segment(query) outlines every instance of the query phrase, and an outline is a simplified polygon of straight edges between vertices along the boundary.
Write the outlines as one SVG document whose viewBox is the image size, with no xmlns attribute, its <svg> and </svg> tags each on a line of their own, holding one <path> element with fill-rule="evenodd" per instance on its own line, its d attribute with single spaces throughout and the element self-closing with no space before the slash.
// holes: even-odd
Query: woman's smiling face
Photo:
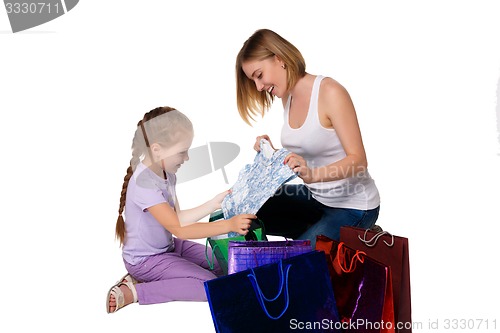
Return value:
<svg viewBox="0 0 500 333">
<path fill-rule="evenodd" d="M 287 94 L 287 71 L 285 70 L 283 62 L 278 57 L 274 56 L 261 60 L 253 60 L 247 61 L 242 64 L 242 70 L 248 78 L 254 82 L 258 91 L 266 91 L 270 94 L 279 98 L 281 98 Z"/>
</svg>

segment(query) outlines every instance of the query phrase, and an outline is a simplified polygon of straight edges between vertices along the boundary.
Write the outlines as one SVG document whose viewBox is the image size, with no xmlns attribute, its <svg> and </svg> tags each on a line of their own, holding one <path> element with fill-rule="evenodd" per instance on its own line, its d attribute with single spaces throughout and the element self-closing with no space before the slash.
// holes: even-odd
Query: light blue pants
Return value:
<svg viewBox="0 0 500 333">
<path fill-rule="evenodd" d="M 125 266 L 127 270 L 133 277 L 142 282 L 135 285 L 138 296 L 138 300 L 140 304 L 153 304 L 174 301 L 207 301 L 204 285 L 204 282 L 215 278 L 224 274 L 215 259 L 213 271 L 209 269 L 205 254 L 205 245 L 191 241 L 174 238 L 175 248 L 174 252 L 171 252 L 155 255 L 145 259 L 142 263 L 133 266 L 125 261 Z M 212 259 L 211 250 L 208 247 L 208 256 Z"/>
</svg>

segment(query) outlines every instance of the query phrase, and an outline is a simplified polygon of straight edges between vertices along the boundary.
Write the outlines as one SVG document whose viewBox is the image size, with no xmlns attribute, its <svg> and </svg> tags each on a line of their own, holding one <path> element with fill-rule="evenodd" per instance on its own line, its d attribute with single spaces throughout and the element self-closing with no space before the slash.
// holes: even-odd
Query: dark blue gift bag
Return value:
<svg viewBox="0 0 500 333">
<path fill-rule="evenodd" d="M 325 253 L 321 251 L 312 251 L 307 253 L 280 260 L 276 263 L 264 265 L 211 280 L 205 282 L 205 288 L 214 324 L 216 331 L 221 333 L 232 332 L 240 333 L 305 331 L 310 332 L 341 332 L 339 318 L 329 274 Z"/>
</svg>

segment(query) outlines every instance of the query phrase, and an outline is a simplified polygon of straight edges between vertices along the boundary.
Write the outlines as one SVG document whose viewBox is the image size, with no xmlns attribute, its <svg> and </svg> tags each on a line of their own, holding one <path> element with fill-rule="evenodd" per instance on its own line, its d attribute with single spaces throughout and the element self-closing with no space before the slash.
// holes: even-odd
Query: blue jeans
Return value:
<svg viewBox="0 0 500 333">
<path fill-rule="evenodd" d="M 263 221 L 267 235 L 275 235 L 295 239 L 309 239 L 313 248 L 315 248 L 316 236 L 321 234 L 338 241 L 340 237 L 340 227 L 345 226 L 353 226 L 368 229 L 374 226 L 377 220 L 379 213 L 379 207 L 369 210 L 364 210 L 329 207 L 322 204 L 312 197 L 312 195 L 305 185 L 301 184 L 284 184 L 261 208 L 256 215 Z"/>
</svg>

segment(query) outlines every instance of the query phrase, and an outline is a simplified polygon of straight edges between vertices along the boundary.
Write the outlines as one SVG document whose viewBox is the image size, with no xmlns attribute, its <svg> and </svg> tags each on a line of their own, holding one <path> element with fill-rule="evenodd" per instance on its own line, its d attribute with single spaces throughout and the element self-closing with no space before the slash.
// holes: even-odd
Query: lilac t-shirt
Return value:
<svg viewBox="0 0 500 333">
<path fill-rule="evenodd" d="M 173 235 L 167 230 L 149 213 L 148 208 L 161 203 L 167 203 L 174 208 L 175 192 L 175 185 L 176 179 L 174 174 L 167 173 L 167 180 L 160 177 L 140 162 L 129 181 L 126 196 L 126 201 L 124 215 L 126 231 L 125 242 L 122 251 L 123 259 L 133 265 L 140 263 L 143 258 L 149 256 L 166 252 L 170 252 L 174 250 Z"/>
</svg>

